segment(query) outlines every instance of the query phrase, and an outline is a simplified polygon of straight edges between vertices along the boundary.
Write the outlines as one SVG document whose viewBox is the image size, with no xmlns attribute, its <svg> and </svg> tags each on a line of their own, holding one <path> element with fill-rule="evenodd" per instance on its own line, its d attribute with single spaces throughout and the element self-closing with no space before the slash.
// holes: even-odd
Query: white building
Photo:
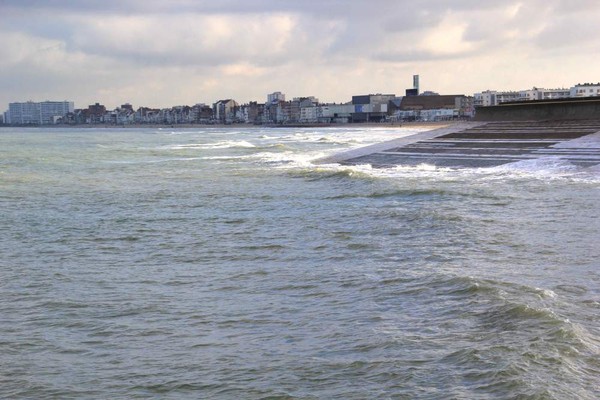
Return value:
<svg viewBox="0 0 600 400">
<path fill-rule="evenodd" d="M 545 89 L 543 93 L 543 99 L 550 99 L 565 98 L 569 98 L 570 96 L 570 89 L 560 88 L 556 88 L 558 89 Z"/>
<path fill-rule="evenodd" d="M 579 84 L 569 89 L 564 88 L 548 89 L 534 87 L 528 90 L 514 91 L 506 91 L 502 92 L 489 90 L 474 94 L 474 106 L 492 106 L 511 101 L 526 101 L 547 100 L 580 97 L 589 97 L 600 96 L 600 83 L 594 84 L 587 83 L 585 84 Z"/>
<path fill-rule="evenodd" d="M 319 109 L 320 111 L 320 107 L 315 105 L 311 105 L 309 106 L 301 107 L 300 110 L 300 115 L 299 122 L 304 123 L 317 123 L 320 116 Z"/>
<path fill-rule="evenodd" d="M 589 83 L 583 84 L 578 84 L 571 88 L 570 93 L 570 97 L 593 97 L 600 96 L 600 83 L 593 84 Z"/>
<path fill-rule="evenodd" d="M 354 106 L 350 104 L 324 104 L 320 105 L 314 105 L 303 107 L 301 106 L 299 122 L 304 123 L 325 123 L 338 122 L 345 123 L 349 122 L 352 113 L 354 109 Z"/>
<path fill-rule="evenodd" d="M 352 104 L 326 104 L 317 107 L 318 118 L 318 122 L 331 123 L 345 123 L 350 122 L 352 115 L 355 111 L 355 106 Z"/>
<path fill-rule="evenodd" d="M 498 104 L 515 101 L 519 101 L 521 98 L 521 93 L 519 92 L 508 91 L 504 92 L 496 92 L 495 94 L 496 104 Z"/>
<path fill-rule="evenodd" d="M 496 91 L 489 90 L 482 92 L 474 94 L 474 106 L 494 106 L 503 103 L 509 102 L 527 100 L 523 97 L 526 96 L 525 91 Z M 537 96 L 537 92 L 535 93 L 532 92 L 531 96 Z"/>
<path fill-rule="evenodd" d="M 6 113 L 6 123 L 10 124 L 25 125 L 29 124 L 36 125 L 40 125 L 55 124 L 62 118 L 69 113 L 74 111 L 74 102 L 62 101 L 53 101 L 35 102 L 30 101 L 19 103 L 9 103 L 9 109 Z"/>
<path fill-rule="evenodd" d="M 523 101 L 548 100 L 555 99 L 566 98 L 570 97 L 570 90 L 562 88 L 558 89 L 547 89 L 534 87 L 530 90 L 526 90 L 520 91 L 520 100 Z"/>
</svg>

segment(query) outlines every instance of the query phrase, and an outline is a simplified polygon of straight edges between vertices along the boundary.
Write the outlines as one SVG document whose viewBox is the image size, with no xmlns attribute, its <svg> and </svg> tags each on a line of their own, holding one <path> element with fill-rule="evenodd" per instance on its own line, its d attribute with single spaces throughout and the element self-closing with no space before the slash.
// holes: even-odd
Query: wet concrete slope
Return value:
<svg viewBox="0 0 600 400">
<path fill-rule="evenodd" d="M 490 167 L 518 161 L 551 157 L 582 166 L 591 166 L 600 164 L 600 120 L 573 120 L 571 121 L 508 121 L 480 123 L 466 123 L 423 133 L 330 157 L 320 162 L 336 162 L 347 165 L 370 164 L 374 167 L 388 167 L 398 165 L 411 165 L 428 164 L 443 167 Z"/>
</svg>

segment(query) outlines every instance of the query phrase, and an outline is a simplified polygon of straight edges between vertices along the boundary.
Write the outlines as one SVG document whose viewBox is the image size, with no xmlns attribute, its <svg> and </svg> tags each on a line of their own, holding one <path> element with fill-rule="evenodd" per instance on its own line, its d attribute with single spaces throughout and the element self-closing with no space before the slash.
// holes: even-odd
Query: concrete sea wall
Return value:
<svg viewBox="0 0 600 400">
<path fill-rule="evenodd" d="M 576 98 L 572 99 L 566 99 L 545 101 L 505 103 L 497 106 L 482 107 L 476 108 L 475 121 L 550 121 L 573 120 L 596 120 L 600 119 L 600 98 Z"/>
<path fill-rule="evenodd" d="M 476 121 L 452 125 L 341 153 L 315 161 L 315 163 L 337 163 L 345 165 L 355 165 L 368 164 L 374 167 L 415 166 L 423 164 L 454 168 L 485 168 L 523 161 L 550 160 L 554 163 L 567 163 L 575 166 L 597 168 L 600 164 L 600 97 L 529 102 L 507 103 L 498 106 L 477 108 Z"/>
</svg>

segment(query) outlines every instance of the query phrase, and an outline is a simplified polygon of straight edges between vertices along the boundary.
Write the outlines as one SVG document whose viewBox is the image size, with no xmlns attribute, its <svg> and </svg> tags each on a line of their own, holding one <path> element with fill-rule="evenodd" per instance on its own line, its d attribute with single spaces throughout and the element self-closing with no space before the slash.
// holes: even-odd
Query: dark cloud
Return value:
<svg viewBox="0 0 600 400">
<path fill-rule="evenodd" d="M 479 0 L 458 0 L 450 2 L 446 0 L 422 0 L 418 2 L 410 0 L 374 0 L 368 1 L 358 0 L 354 1 L 342 0 L 281 0 L 277 1 L 267 0 L 223 0 L 217 1 L 173 0 L 166 2 L 162 0 L 135 0 L 123 1 L 115 0 L 74 2 L 70 0 L 1 0 L 0 7 L 9 10 L 25 10 L 29 12 L 37 10 L 50 11 L 57 14 L 70 13 L 115 13 L 120 14 L 127 13 L 142 14 L 225 13 L 262 13 L 285 12 L 308 14 L 316 17 L 331 18 L 342 16 L 366 19 L 377 17 L 383 17 L 408 15 L 408 19 L 412 18 L 419 19 L 419 14 L 439 14 L 451 10 L 461 11 L 466 10 L 490 9 L 506 3 L 490 1 L 483 2 Z"/>
</svg>

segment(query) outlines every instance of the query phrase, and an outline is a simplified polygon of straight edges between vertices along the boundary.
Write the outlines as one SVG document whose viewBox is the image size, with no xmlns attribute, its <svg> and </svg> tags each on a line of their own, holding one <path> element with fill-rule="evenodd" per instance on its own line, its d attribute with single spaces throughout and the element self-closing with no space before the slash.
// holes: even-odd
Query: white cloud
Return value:
<svg viewBox="0 0 600 400">
<path fill-rule="evenodd" d="M 499 1 L 459 0 L 451 2 L 440 0 L 375 0 L 371 1 L 323 0 L 316 1 L 222 0 L 216 3 L 181 0 L 167 2 L 155 0 L 88 2 L 25 0 L 5 0 L 0 3 L 0 45 L 4 49 L 0 62 L 0 105 L 24 99 L 72 98 L 78 106 L 97 101 L 113 106 L 129 101 L 139 105 L 164 106 L 233 97 L 239 101 L 262 100 L 267 93 L 276 90 L 286 91 L 289 97 L 311 95 L 330 101 L 347 101 L 352 94 L 371 92 L 393 92 L 400 94 L 410 85 L 412 73 L 421 73 L 424 88 L 444 93 L 468 93 L 489 88 L 510 89 L 533 86 L 559 86 L 600 79 L 596 74 L 600 42 L 595 22 L 600 16 L 600 3 L 595 0 L 511 0 Z"/>
<path fill-rule="evenodd" d="M 445 55 L 460 54 L 474 50 L 474 44 L 464 40 L 464 34 L 467 28 L 468 24 L 455 15 L 451 14 L 442 20 L 440 24 L 435 27 L 425 34 L 420 46 L 425 50 L 435 54 Z"/>
</svg>

